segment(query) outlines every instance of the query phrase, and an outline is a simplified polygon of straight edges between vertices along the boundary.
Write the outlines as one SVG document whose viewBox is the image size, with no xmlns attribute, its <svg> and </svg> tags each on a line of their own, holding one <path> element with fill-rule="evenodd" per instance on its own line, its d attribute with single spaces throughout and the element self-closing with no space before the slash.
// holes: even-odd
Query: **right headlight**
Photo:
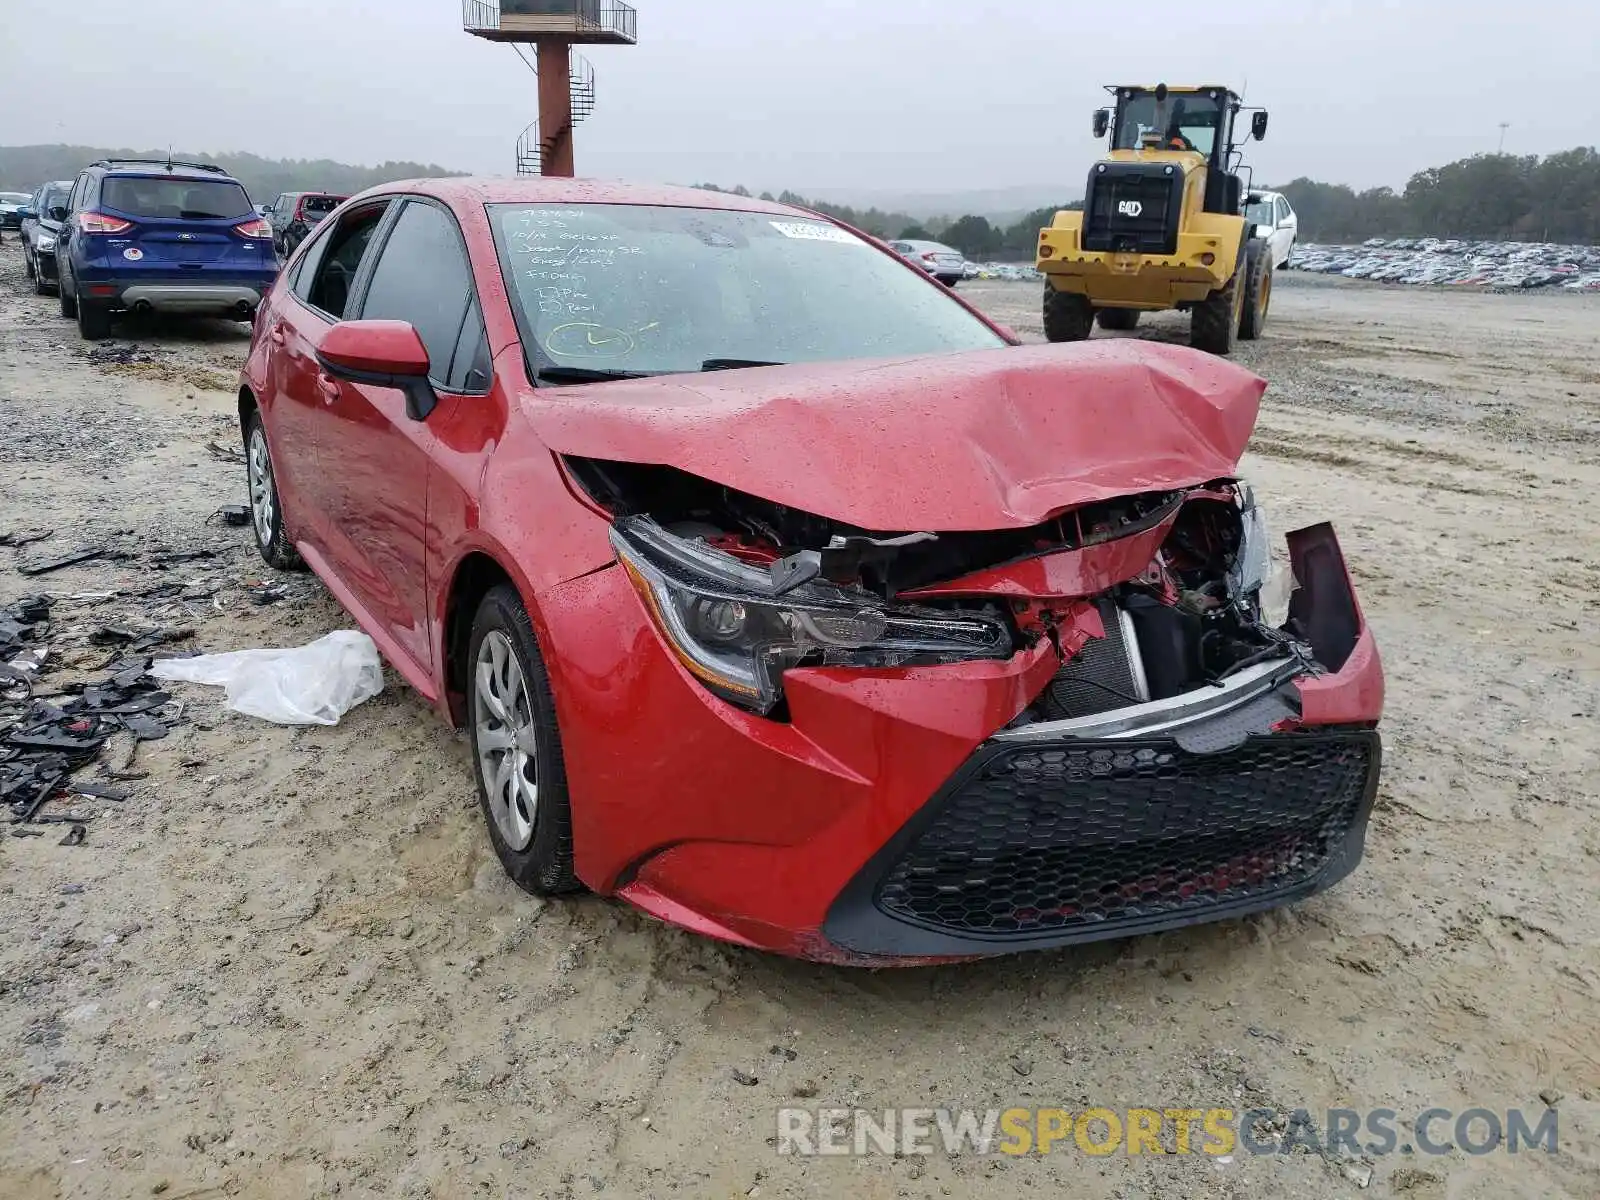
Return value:
<svg viewBox="0 0 1600 1200">
<path fill-rule="evenodd" d="M 1013 649 L 1009 627 L 1000 617 L 983 613 L 948 613 L 938 609 L 888 604 L 872 593 L 815 580 L 775 597 L 769 572 L 695 539 L 675 536 L 647 517 L 626 517 L 611 527 L 611 543 L 663 636 L 684 667 L 714 693 L 759 714 L 769 713 L 782 696 L 782 671 L 801 664 L 885 667 L 1009 657 Z"/>
</svg>

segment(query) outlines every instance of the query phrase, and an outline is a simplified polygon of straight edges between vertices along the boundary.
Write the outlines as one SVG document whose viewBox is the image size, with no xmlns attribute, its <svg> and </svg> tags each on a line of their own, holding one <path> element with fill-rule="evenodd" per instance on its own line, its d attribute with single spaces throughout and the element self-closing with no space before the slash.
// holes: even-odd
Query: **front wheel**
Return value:
<svg viewBox="0 0 1600 1200">
<path fill-rule="evenodd" d="M 552 895 L 582 890 L 574 870 L 570 806 L 561 741 L 550 684 L 529 616 L 515 588 L 504 583 L 490 590 L 478 607 L 469 644 L 468 719 L 480 801 L 494 850 L 508 876 L 521 888 L 536 895 Z"/>
<path fill-rule="evenodd" d="M 1054 343 L 1085 340 L 1089 337 L 1094 317 L 1093 309 L 1086 296 L 1057 290 L 1053 285 L 1046 283 L 1043 300 L 1043 326 L 1047 341 Z"/>
<path fill-rule="evenodd" d="M 60 313 L 62 317 L 70 319 L 77 317 L 78 307 L 75 292 L 68 290 L 65 273 L 58 273 L 58 296 Z"/>
<path fill-rule="evenodd" d="M 26 278 L 30 280 L 35 280 L 38 274 L 32 255 L 25 245 L 24 250 L 24 261 Z"/>
<path fill-rule="evenodd" d="M 1192 308 L 1190 341 L 1193 348 L 1221 356 L 1227 356 L 1232 350 L 1235 336 L 1240 324 L 1244 287 L 1242 279 L 1246 269 L 1245 257 L 1241 253 L 1233 274 L 1224 286 L 1211 292 L 1206 298 Z"/>
</svg>

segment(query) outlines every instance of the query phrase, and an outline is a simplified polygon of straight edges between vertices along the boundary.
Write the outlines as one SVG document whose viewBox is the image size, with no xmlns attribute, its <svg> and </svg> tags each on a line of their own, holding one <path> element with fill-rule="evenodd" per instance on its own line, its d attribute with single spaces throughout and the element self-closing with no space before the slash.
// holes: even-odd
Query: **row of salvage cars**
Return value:
<svg viewBox="0 0 1600 1200">
<path fill-rule="evenodd" d="M 1379 774 L 1383 679 L 1377 651 L 1329 524 L 1293 531 L 1276 577 L 1263 508 L 1237 472 L 1266 382 L 1215 356 L 1129 340 L 1029 347 L 889 249 L 813 213 L 725 193 L 549 180 L 447 180 L 387 185 L 344 202 L 295 252 L 260 309 L 238 399 L 255 536 L 268 564 L 314 569 L 411 684 L 469 736 L 487 834 L 508 875 L 529 892 L 612 894 L 670 923 L 730 942 L 830 962 L 885 966 L 962 959 L 1152 931 L 1258 911 L 1326 888 L 1357 865 Z M 1263 593 L 1289 582 L 1286 616 L 1269 617 Z"/>
<path fill-rule="evenodd" d="M 1506 289 L 1560 288 L 1567 291 L 1600 292 L 1600 247 L 1508 242 L 1477 242 L 1429 238 L 1385 240 L 1376 237 L 1359 246 L 1302 245 L 1293 252 L 1288 264 L 1289 268 L 1379 282 L 1425 285 L 1451 285 Z"/>
</svg>

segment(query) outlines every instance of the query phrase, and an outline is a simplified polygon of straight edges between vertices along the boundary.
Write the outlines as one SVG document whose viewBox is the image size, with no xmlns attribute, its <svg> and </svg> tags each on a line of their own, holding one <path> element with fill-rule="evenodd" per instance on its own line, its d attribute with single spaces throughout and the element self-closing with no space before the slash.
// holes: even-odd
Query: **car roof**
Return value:
<svg viewBox="0 0 1600 1200">
<path fill-rule="evenodd" d="M 544 204 L 619 204 L 718 209 L 770 214 L 775 216 L 816 215 L 804 209 L 735 194 L 680 186 L 554 177 L 472 177 L 468 176 L 406 180 L 379 185 L 361 192 L 355 198 L 402 193 L 424 194 L 462 205 L 505 203 Z"/>
<path fill-rule="evenodd" d="M 238 182 L 233 177 L 220 169 L 211 169 L 179 163 L 149 162 L 130 160 L 111 160 L 92 164 L 88 169 L 102 171 L 105 175 L 115 177 L 148 175 L 228 182 Z"/>
</svg>

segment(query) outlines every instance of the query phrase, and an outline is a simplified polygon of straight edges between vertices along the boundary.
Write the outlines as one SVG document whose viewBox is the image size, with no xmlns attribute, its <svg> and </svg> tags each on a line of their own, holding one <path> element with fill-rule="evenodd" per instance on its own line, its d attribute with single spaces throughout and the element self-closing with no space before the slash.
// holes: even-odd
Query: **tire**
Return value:
<svg viewBox="0 0 1600 1200">
<path fill-rule="evenodd" d="M 570 804 L 560 735 L 548 677 L 529 616 L 516 590 L 507 583 L 491 589 L 478 607 L 469 642 L 467 666 L 468 728 L 480 803 L 495 852 L 511 881 L 534 895 L 549 896 L 583 890 L 574 870 Z M 532 754 L 523 748 L 532 740 Z"/>
<path fill-rule="evenodd" d="M 24 261 L 26 278 L 30 280 L 36 280 L 38 276 L 33 257 L 25 244 L 24 249 Z"/>
<path fill-rule="evenodd" d="M 1093 310 L 1086 296 L 1058 290 L 1047 281 L 1043 298 L 1043 326 L 1047 341 L 1054 343 L 1080 341 L 1089 338 L 1093 321 Z"/>
<path fill-rule="evenodd" d="M 247 419 L 244 434 L 248 498 L 250 502 L 251 525 L 261 557 L 272 568 L 287 571 L 302 571 L 306 568 L 287 533 L 270 450 L 259 410 L 253 410 Z"/>
<path fill-rule="evenodd" d="M 1271 249 L 1268 243 L 1261 241 L 1252 241 L 1247 252 L 1246 275 L 1246 287 L 1238 333 L 1240 340 L 1254 340 L 1259 338 L 1266 322 L 1270 304 L 1274 272 Z"/>
<path fill-rule="evenodd" d="M 1128 309 L 1106 308 L 1098 311 L 1096 315 L 1097 322 L 1101 328 L 1110 331 L 1131 331 L 1137 327 L 1141 314 L 1139 309 Z"/>
<path fill-rule="evenodd" d="M 110 335 L 111 319 L 109 311 L 103 307 L 85 302 L 77 302 L 75 306 L 77 310 L 77 322 L 80 335 L 84 340 L 93 341 L 101 340 Z"/>
<path fill-rule="evenodd" d="M 60 314 L 63 318 L 71 319 L 77 317 L 78 307 L 75 292 L 69 292 L 64 280 L 64 276 L 58 274 L 58 294 Z"/>
<path fill-rule="evenodd" d="M 33 277 L 34 293 L 41 296 L 49 295 L 51 291 L 51 284 L 42 270 L 35 270 Z"/>
<path fill-rule="evenodd" d="M 1192 311 L 1190 343 L 1193 348 L 1221 356 L 1231 353 L 1235 334 L 1239 326 L 1243 296 L 1243 276 L 1246 268 L 1245 255 L 1241 252 L 1233 274 L 1224 286 L 1211 292 L 1206 299 L 1195 305 Z"/>
</svg>

